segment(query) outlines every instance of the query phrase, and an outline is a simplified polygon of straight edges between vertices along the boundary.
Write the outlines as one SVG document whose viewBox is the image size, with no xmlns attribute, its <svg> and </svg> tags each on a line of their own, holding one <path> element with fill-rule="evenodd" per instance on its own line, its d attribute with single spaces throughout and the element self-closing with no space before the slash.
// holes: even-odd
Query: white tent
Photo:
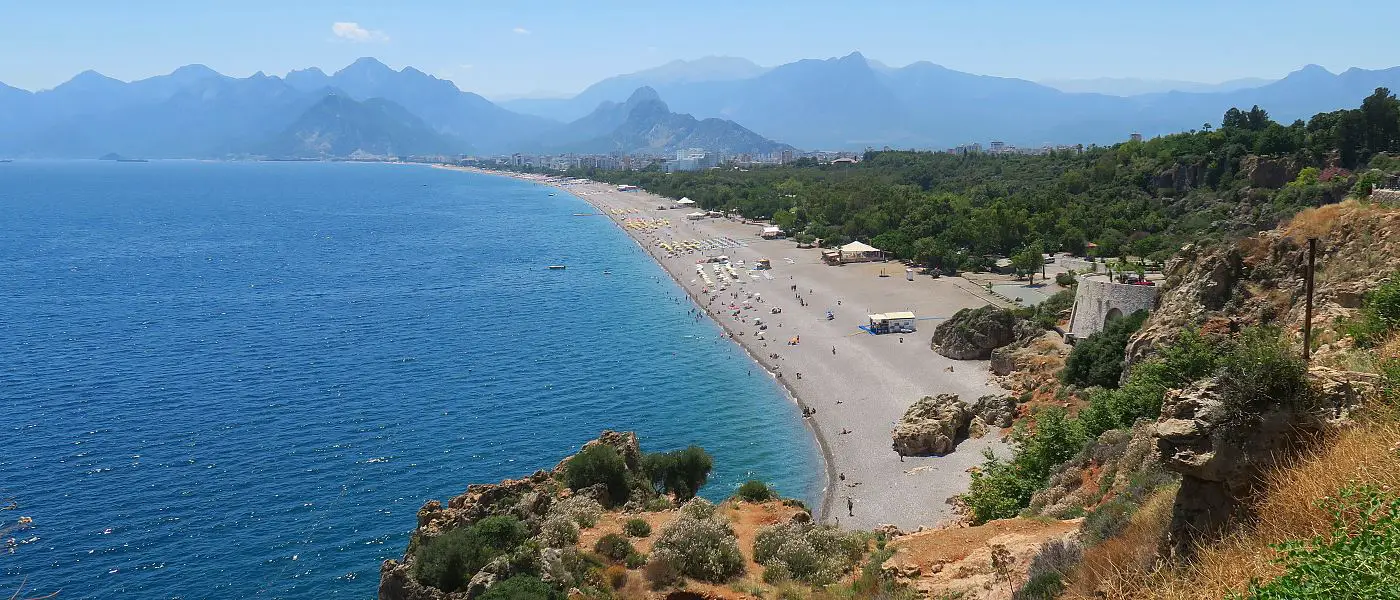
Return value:
<svg viewBox="0 0 1400 600">
<path fill-rule="evenodd" d="M 856 241 L 840 247 L 840 251 L 845 252 L 880 252 L 880 250 L 866 244 Z"/>
<path fill-rule="evenodd" d="M 858 262 L 880 260 L 884 258 L 882 250 L 857 241 L 841 246 L 838 251 L 837 255 L 839 262 Z"/>
<path fill-rule="evenodd" d="M 683 197 L 683 198 L 677 201 L 676 204 L 681 205 L 694 205 L 695 201 L 692 200 L 687 197 Z"/>
</svg>

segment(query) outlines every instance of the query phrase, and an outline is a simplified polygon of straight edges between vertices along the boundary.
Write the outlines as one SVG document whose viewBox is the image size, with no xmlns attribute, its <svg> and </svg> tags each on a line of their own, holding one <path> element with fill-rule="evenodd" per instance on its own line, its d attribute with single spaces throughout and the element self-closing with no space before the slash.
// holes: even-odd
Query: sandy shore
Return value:
<svg viewBox="0 0 1400 600">
<path fill-rule="evenodd" d="M 672 201 L 644 192 L 620 192 L 612 185 L 594 183 L 559 186 L 589 203 L 623 227 L 757 362 L 779 379 L 802 406 L 816 411 L 808 420 L 826 459 L 829 480 L 821 513 L 823 519 L 850 528 L 868 528 L 890 523 L 907 530 L 935 524 L 953 515 L 946 499 L 967 489 L 970 468 L 981 463 L 983 449 L 1003 450 L 995 435 L 962 442 L 954 453 L 943 457 L 900 457 L 891 448 L 890 430 L 910 404 L 924 395 L 953 392 L 968 400 L 1003 391 L 991 382 L 986 361 L 953 361 L 929 349 L 934 326 L 958 310 L 997 302 L 962 278 L 905 277 L 904 266 L 896 262 L 827 266 L 821 262 L 819 249 L 798 249 L 791 240 L 762 240 L 759 227 L 728 219 L 686 220 L 687 210 L 670 209 Z M 721 254 L 750 266 L 759 258 L 771 259 L 770 279 L 737 268 L 739 277 L 723 288 L 710 264 L 704 269 L 716 286 L 710 286 L 695 272 L 698 259 Z M 917 334 L 875 336 L 860 330 L 869 313 L 910 310 L 919 317 Z M 718 240 L 729 248 L 673 254 L 661 246 L 687 240 Z M 650 225 L 627 227 L 628 219 L 646 219 Z M 756 317 L 769 326 L 760 340 Z M 518 178 L 542 182 L 538 175 Z M 796 346 L 787 343 L 793 336 L 801 339 Z M 506 173 L 465 169 L 499 176 Z M 735 317 L 731 305 L 741 307 Z"/>
</svg>

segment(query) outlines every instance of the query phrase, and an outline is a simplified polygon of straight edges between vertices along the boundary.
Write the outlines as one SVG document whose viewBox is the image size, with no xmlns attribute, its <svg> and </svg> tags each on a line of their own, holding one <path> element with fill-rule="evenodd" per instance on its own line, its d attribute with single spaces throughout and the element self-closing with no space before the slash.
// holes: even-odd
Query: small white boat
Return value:
<svg viewBox="0 0 1400 600">
<path fill-rule="evenodd" d="M 562 270 L 566 269 L 566 265 L 551 265 L 547 267 L 550 270 Z"/>
</svg>

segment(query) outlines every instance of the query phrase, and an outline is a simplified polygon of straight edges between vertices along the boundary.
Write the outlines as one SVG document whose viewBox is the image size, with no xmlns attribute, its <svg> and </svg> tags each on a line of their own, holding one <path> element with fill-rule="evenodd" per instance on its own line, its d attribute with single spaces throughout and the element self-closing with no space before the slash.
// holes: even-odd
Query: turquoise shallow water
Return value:
<svg viewBox="0 0 1400 600">
<path fill-rule="evenodd" d="M 19 538 L 39 538 L 0 558 L 0 587 L 7 594 L 25 579 L 34 593 L 61 589 L 64 598 L 373 597 L 380 560 L 400 555 L 420 504 L 460 493 L 468 483 L 494 481 L 549 467 L 604 428 L 637 430 L 651 451 L 701 443 L 717 458 L 706 496 L 723 498 L 748 477 L 768 478 L 786 494 L 817 500 L 821 489 L 819 454 L 793 403 L 707 320 L 694 321 L 682 291 L 606 218 L 570 216 L 588 209 L 580 199 L 513 180 L 409 166 L 311 163 L 15 162 L 0 166 L 0 422 L 0 486 L 37 525 Z M 543 268 L 563 261 L 566 272 Z"/>
</svg>

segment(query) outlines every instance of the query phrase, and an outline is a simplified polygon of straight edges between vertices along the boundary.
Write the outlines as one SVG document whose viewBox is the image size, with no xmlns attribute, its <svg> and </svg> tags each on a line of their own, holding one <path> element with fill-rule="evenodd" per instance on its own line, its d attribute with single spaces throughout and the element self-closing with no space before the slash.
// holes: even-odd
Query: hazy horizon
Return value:
<svg viewBox="0 0 1400 600">
<path fill-rule="evenodd" d="M 604 78 L 707 56 L 741 57 L 768 68 L 802 59 L 842 56 L 854 51 L 893 67 L 925 60 L 964 72 L 1040 81 L 1126 78 L 1211 84 L 1243 78 L 1277 78 L 1314 63 L 1333 71 L 1395 67 L 1400 41 L 1384 34 L 1380 24 L 1400 19 L 1400 5 L 1376 1 L 1342 0 L 1330 6 L 1333 11 L 1365 13 L 1376 26 L 1364 56 L 1343 45 L 1298 45 L 1282 33 L 1309 25 L 1315 6 L 1296 0 L 1235 5 L 1224 10 L 1203 0 L 1190 0 L 1165 6 L 1127 6 L 1105 0 L 1085 0 L 1068 10 L 1063 6 L 952 6 L 934 3 L 906 6 L 862 6 L 860 13 L 834 2 L 804 3 L 800 12 L 788 6 L 720 2 L 703 7 L 657 6 L 641 12 L 630 8 L 562 5 L 547 11 L 486 5 L 468 7 L 433 1 L 408 8 L 365 2 L 276 4 L 255 0 L 238 10 L 216 10 L 170 2 L 153 2 L 135 6 L 92 6 L 75 12 L 48 5 L 17 4 L 0 30 L 0 53 L 27 58 L 0 66 L 0 82 L 26 90 L 50 89 L 89 69 L 126 82 L 164 74 L 186 64 L 203 64 L 225 75 L 244 78 L 259 71 L 275 75 L 314 66 L 331 73 L 362 56 L 373 56 L 396 69 L 411 66 L 492 99 L 573 95 Z"/>
</svg>

